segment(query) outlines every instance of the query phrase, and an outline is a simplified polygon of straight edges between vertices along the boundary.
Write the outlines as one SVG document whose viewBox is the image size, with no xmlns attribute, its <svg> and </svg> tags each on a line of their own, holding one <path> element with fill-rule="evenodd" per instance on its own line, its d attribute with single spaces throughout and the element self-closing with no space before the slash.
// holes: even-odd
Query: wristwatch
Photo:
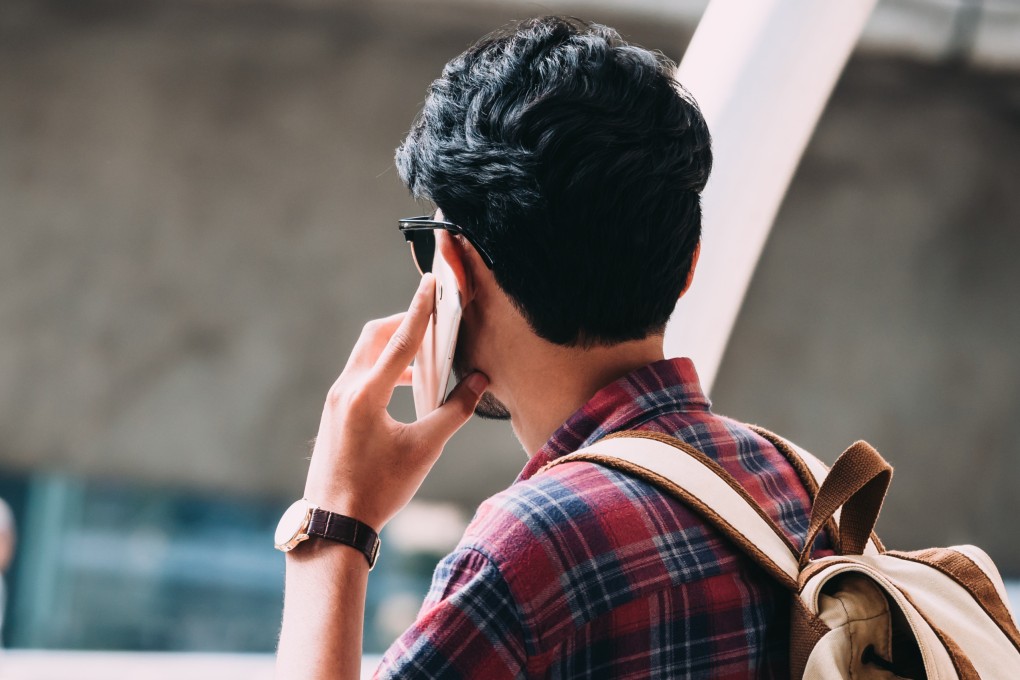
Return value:
<svg viewBox="0 0 1020 680">
<path fill-rule="evenodd" d="M 362 552 L 368 561 L 370 570 L 374 568 L 381 543 L 376 531 L 367 525 L 353 518 L 319 508 L 306 499 L 300 499 L 292 504 L 284 513 L 279 522 L 275 534 L 275 547 L 284 552 L 292 550 L 302 542 L 314 536 L 330 539 L 355 548 Z"/>
</svg>

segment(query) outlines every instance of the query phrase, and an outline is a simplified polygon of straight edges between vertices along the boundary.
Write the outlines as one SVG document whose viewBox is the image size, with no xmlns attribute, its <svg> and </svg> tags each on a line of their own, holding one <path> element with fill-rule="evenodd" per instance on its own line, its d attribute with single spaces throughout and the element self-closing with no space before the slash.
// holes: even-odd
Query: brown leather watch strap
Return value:
<svg viewBox="0 0 1020 680">
<path fill-rule="evenodd" d="M 353 518 L 335 513 L 319 508 L 313 508 L 307 530 L 308 535 L 330 539 L 355 548 L 362 552 L 368 561 L 370 569 L 374 567 L 378 554 L 380 543 L 378 535 L 371 527 Z"/>
</svg>

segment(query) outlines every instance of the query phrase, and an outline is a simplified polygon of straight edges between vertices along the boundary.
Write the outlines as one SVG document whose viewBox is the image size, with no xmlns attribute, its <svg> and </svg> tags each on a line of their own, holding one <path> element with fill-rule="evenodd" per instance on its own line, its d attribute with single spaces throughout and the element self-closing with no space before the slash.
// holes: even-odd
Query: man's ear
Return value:
<svg viewBox="0 0 1020 680">
<path fill-rule="evenodd" d="M 699 241 L 692 256 L 691 263 L 687 278 L 679 297 L 681 297 L 686 294 L 693 282 L 696 268 L 700 257 L 701 247 L 701 242 Z"/>
<path fill-rule="evenodd" d="M 461 305 L 465 306 L 473 297 L 474 293 L 468 263 L 469 254 L 461 241 L 445 230 L 439 229 L 435 231 L 436 239 L 436 245 L 438 253 L 447 263 L 456 278 L 461 300 Z"/>
</svg>

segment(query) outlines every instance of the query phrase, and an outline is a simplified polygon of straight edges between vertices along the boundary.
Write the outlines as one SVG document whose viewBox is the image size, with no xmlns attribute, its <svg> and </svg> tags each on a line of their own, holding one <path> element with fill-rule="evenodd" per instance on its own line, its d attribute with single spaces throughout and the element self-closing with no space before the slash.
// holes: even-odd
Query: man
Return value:
<svg viewBox="0 0 1020 680">
<path fill-rule="evenodd" d="M 355 678 L 359 672 L 363 608 L 374 534 L 411 498 L 448 440 L 472 414 L 508 419 L 530 459 L 514 485 L 482 504 L 457 549 L 441 562 L 417 621 L 384 655 L 379 677 L 503 678 L 528 677 L 780 677 L 787 674 L 788 615 L 786 593 L 690 509 L 647 484 L 605 467 L 577 462 L 539 472 L 546 463 L 620 430 L 650 430 L 682 439 L 720 463 L 799 546 L 807 529 L 808 495 L 784 456 L 751 429 L 711 412 L 689 359 L 663 359 L 663 332 L 671 310 L 691 282 L 700 249 L 700 195 L 711 168 L 710 135 L 693 99 L 672 80 L 673 65 L 660 55 L 626 44 L 610 28 L 544 17 L 487 37 L 447 64 L 397 155 L 397 168 L 414 195 L 436 204 L 434 242 L 459 278 L 464 310 L 455 366 L 461 381 L 442 408 L 414 424 L 395 423 L 384 410 L 396 385 L 405 385 L 435 299 L 434 278 L 426 273 L 407 313 L 368 323 L 326 401 L 304 497 L 360 531 L 360 550 L 322 538 L 307 541 L 288 553 L 285 610 L 277 662 L 282 678 Z"/>
</svg>

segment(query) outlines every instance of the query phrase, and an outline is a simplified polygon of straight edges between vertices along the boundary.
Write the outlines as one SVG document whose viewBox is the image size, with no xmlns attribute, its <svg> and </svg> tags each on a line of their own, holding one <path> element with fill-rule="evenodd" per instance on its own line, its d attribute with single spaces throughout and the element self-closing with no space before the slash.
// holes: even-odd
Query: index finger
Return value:
<svg viewBox="0 0 1020 680">
<path fill-rule="evenodd" d="M 432 274 L 426 273 L 423 277 L 407 312 L 397 329 L 390 338 L 373 370 L 371 381 L 392 390 L 400 379 L 403 372 L 414 358 L 422 341 L 435 304 L 435 280 Z"/>
<path fill-rule="evenodd" d="M 405 317 L 407 312 L 400 312 L 386 317 L 369 321 L 364 327 L 360 336 L 351 352 L 347 366 L 356 365 L 369 370 L 375 363 L 389 338 Z"/>
</svg>

